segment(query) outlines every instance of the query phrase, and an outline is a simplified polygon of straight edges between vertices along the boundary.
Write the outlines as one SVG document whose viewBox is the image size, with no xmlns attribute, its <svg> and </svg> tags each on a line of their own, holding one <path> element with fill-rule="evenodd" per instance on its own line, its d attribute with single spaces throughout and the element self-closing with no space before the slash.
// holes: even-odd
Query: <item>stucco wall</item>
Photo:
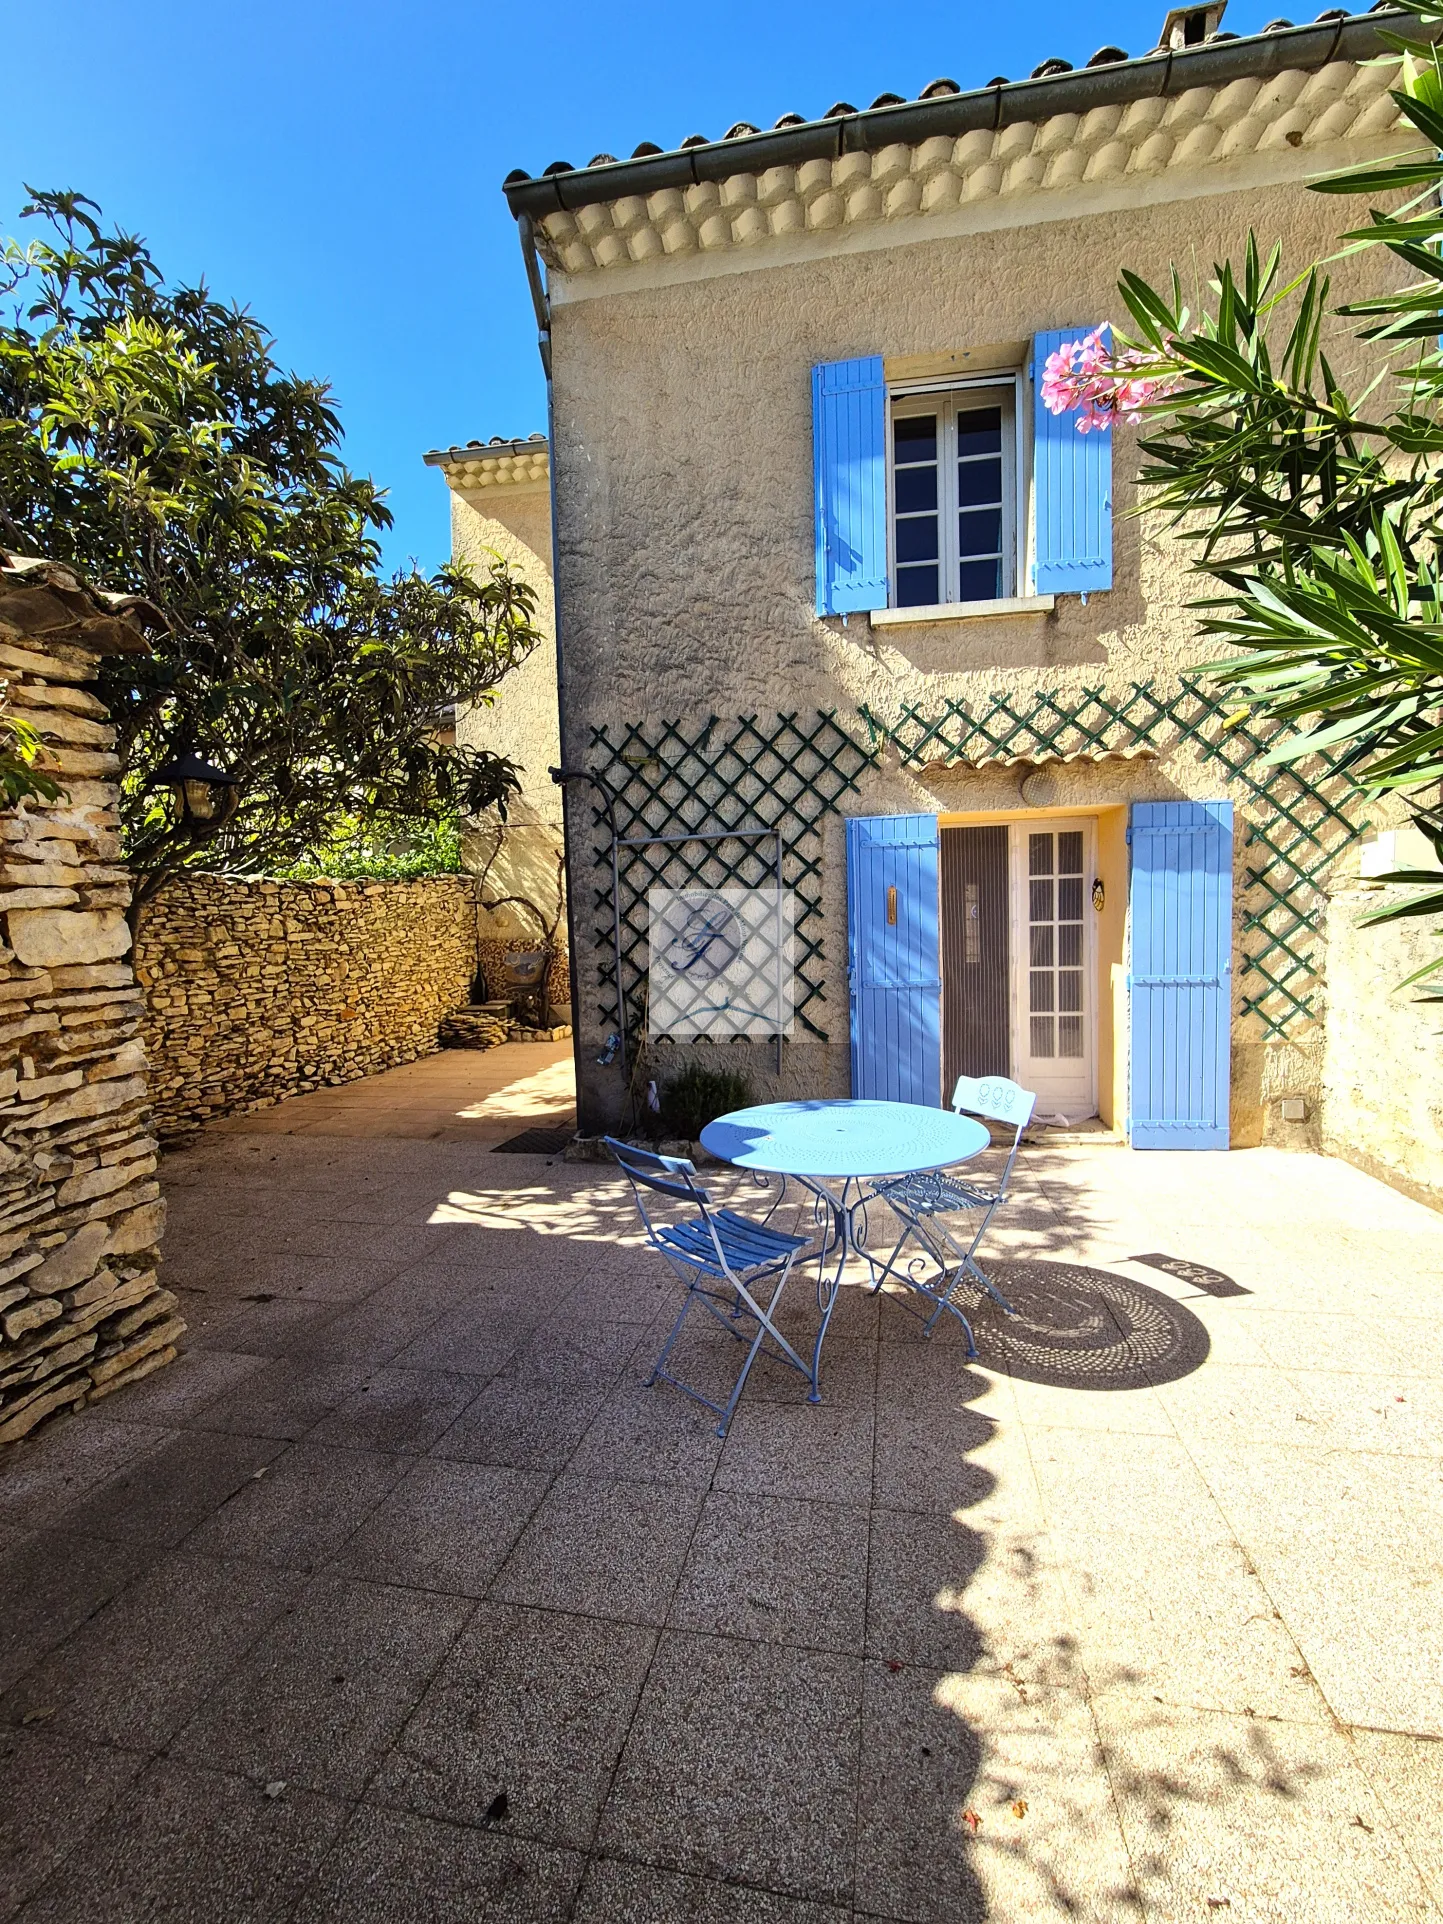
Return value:
<svg viewBox="0 0 1443 1924">
<path fill-rule="evenodd" d="M 1398 984 L 1443 951 L 1443 936 L 1434 917 L 1363 927 L 1361 916 L 1408 894 L 1408 890 L 1355 886 L 1341 888 L 1329 901 L 1327 916 L 1327 1005 L 1326 1044 L 1319 1087 L 1322 1148 L 1443 1209 L 1443 1007 L 1420 1001 L 1418 988 L 1400 989 Z"/>
<path fill-rule="evenodd" d="M 468 1001 L 478 958 L 473 884 L 463 876 L 436 876 L 408 882 L 282 881 L 195 874 L 179 877 L 154 898 L 143 919 L 135 954 L 135 974 L 146 996 L 145 1032 L 158 1134 L 174 1138 L 217 1116 L 264 1107 L 294 1093 L 371 1074 L 435 1051 L 440 1018 Z"/>
<path fill-rule="evenodd" d="M 595 725 L 869 706 L 883 714 L 1006 690 L 1110 688 L 1189 667 L 1208 656 L 1184 605 L 1192 592 L 1176 545 L 1132 517 L 1134 444 L 1120 433 L 1115 454 L 1115 590 L 1090 600 L 1060 599 L 1055 613 L 886 630 L 815 616 L 810 372 L 813 363 L 873 353 L 899 356 L 1026 340 L 1041 328 L 1091 323 L 1119 313 L 1115 276 L 1123 264 L 1159 280 L 1175 259 L 1188 279 L 1240 247 L 1250 224 L 1265 245 L 1279 236 L 1293 265 L 1331 251 L 1349 208 L 1289 185 L 1093 216 L 742 272 L 607 295 L 604 271 L 573 287 L 559 275 L 554 313 L 555 467 L 561 535 L 557 567 L 568 649 L 568 760 L 587 761 Z M 822 820 L 829 1043 L 798 1040 L 788 1054 L 787 1091 L 847 1088 L 843 823 L 831 815 Z M 849 812 L 1019 809 L 1015 775 L 997 770 L 909 774 L 886 760 L 844 804 Z M 1194 748 L 1157 762 L 1062 771 L 1063 797 L 1085 808 L 1169 796 L 1214 797 L 1228 790 Z M 619 1078 L 592 1066 L 603 955 L 583 938 L 580 1059 L 586 1120 L 617 1113 Z M 1258 1140 L 1268 1128 L 1269 1046 L 1255 1023 L 1239 1025 L 1235 1043 L 1238 1140 Z M 1387 265 L 1376 255 L 1336 264 L 1338 294 L 1375 285 Z M 1316 1071 L 1320 1041 L 1314 1031 L 1288 1043 L 1285 1079 Z M 753 1082 L 770 1086 L 766 1054 L 755 1050 Z M 1238 837 L 1239 882 L 1248 858 Z"/>
</svg>

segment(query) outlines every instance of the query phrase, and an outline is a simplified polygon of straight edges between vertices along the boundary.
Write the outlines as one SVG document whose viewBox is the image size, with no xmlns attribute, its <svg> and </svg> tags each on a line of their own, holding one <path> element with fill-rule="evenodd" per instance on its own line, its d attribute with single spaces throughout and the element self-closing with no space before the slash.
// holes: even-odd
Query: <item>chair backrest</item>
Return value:
<svg viewBox="0 0 1443 1924">
<path fill-rule="evenodd" d="M 678 1200 L 691 1201 L 704 1205 L 710 1201 L 708 1192 L 697 1183 L 695 1167 L 689 1159 L 663 1156 L 608 1136 L 603 1138 L 604 1145 L 633 1182 Z"/>
<path fill-rule="evenodd" d="M 1001 1077 L 972 1078 L 960 1076 L 955 1087 L 951 1104 L 955 1112 L 978 1115 L 1013 1126 L 1020 1131 L 1030 1119 L 1036 1102 L 1035 1094 L 1025 1090 L 1011 1080 Z"/>
</svg>

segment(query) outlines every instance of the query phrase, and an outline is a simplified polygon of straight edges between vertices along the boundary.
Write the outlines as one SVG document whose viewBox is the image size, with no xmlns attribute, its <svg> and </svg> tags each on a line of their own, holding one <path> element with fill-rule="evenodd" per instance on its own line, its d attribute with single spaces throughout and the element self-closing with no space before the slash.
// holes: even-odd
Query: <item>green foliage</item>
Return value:
<svg viewBox="0 0 1443 1924">
<path fill-rule="evenodd" d="M 504 758 L 450 746 L 444 723 L 451 704 L 485 702 L 502 675 L 534 646 L 534 594 L 497 559 L 481 581 L 455 569 L 382 576 L 377 533 L 391 522 L 381 491 L 340 462 L 340 425 L 326 386 L 281 370 L 264 329 L 244 310 L 215 301 L 205 287 L 168 286 L 142 240 L 103 229 L 92 201 L 34 190 L 25 214 L 47 223 L 47 239 L 3 246 L 8 314 L 0 313 L 0 543 L 72 564 L 98 586 L 145 595 L 170 625 L 150 655 L 108 658 L 98 692 L 109 703 L 129 769 L 122 808 L 129 861 L 144 873 L 140 893 L 187 863 L 253 873 L 318 860 L 352 824 L 432 823 L 508 801 L 519 772 Z M 188 745 L 240 778 L 214 822 L 182 822 L 152 778 L 155 768 Z"/>
<path fill-rule="evenodd" d="M 1287 280 L 1277 249 L 1265 257 L 1250 234 L 1241 269 L 1216 266 L 1206 313 L 1193 321 L 1176 274 L 1166 295 L 1129 273 L 1119 283 L 1151 370 L 1181 380 L 1179 391 L 1150 407 L 1142 444 L 1145 511 L 1165 515 L 1214 589 L 1199 605 L 1203 630 L 1236 651 L 1212 667 L 1245 705 L 1292 727 L 1266 759 L 1279 764 L 1341 745 L 1353 774 L 1372 789 L 1404 794 L 1423 832 L 1443 851 L 1443 816 L 1435 800 L 1443 768 L 1443 356 L 1437 351 L 1443 307 L 1443 215 L 1438 204 L 1443 175 L 1443 65 L 1431 39 L 1443 20 L 1443 0 L 1400 0 L 1427 28 L 1427 37 L 1382 36 L 1396 51 L 1398 107 L 1435 152 L 1333 176 L 1313 184 L 1324 193 L 1407 198 L 1343 237 L 1346 252 L 1383 245 L 1406 267 L 1410 280 L 1401 290 L 1347 305 L 1333 305 L 1323 262 Z M 1374 346 L 1370 374 L 1359 392 L 1348 391 L 1322 346 L 1345 329 Z M 1408 870 L 1387 879 L 1421 885 L 1423 891 L 1370 917 L 1376 921 L 1443 911 L 1436 874 Z M 1409 981 L 1443 969 L 1443 957 Z"/>
<path fill-rule="evenodd" d="M 463 873 L 459 824 L 454 818 L 433 823 L 408 824 L 394 823 L 388 833 L 386 824 L 347 822 L 329 846 L 310 859 L 276 871 L 280 879 L 310 880 L 319 878 L 406 880 L 428 875 Z"/>
<path fill-rule="evenodd" d="M 710 1121 L 733 1110 L 750 1106 L 753 1100 L 751 1086 L 747 1078 L 738 1072 L 713 1068 L 693 1062 L 681 1069 L 676 1076 L 663 1084 L 660 1091 L 662 1125 L 665 1134 L 694 1143 Z"/>
<path fill-rule="evenodd" d="M 18 716 L 0 712 L 0 806 L 11 809 L 28 798 L 55 802 L 63 793 L 58 783 L 32 766 L 41 750 L 41 743 L 33 728 Z M 0 682 L 0 698 L 4 698 L 4 684 Z"/>
</svg>

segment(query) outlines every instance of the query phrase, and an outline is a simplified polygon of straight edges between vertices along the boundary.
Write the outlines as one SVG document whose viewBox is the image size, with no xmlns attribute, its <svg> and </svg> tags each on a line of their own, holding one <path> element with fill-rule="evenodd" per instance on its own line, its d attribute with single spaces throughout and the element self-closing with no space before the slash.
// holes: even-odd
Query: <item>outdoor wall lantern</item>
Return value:
<svg viewBox="0 0 1443 1924">
<path fill-rule="evenodd" d="M 177 821 L 184 826 L 212 824 L 227 817 L 234 798 L 226 794 L 240 785 L 238 777 L 207 761 L 193 747 L 183 747 L 153 773 L 152 786 L 169 785 L 175 800 Z"/>
</svg>

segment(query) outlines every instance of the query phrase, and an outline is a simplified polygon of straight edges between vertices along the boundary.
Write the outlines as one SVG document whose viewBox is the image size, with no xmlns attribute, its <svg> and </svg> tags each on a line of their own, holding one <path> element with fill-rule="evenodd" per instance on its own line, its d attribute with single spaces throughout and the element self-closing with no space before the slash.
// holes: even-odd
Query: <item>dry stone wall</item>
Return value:
<svg viewBox="0 0 1443 1924">
<path fill-rule="evenodd" d="M 41 765 L 66 791 L 53 805 L 33 801 L 0 813 L 0 1396 L 0 1444 L 17 1440 L 53 1411 L 90 1402 L 172 1360 L 183 1327 L 173 1294 L 160 1286 L 158 1247 L 164 1220 L 140 1029 L 142 1005 L 128 958 L 129 875 L 119 861 L 116 754 L 106 709 L 88 689 L 103 653 L 147 646 L 126 605 L 97 596 L 65 569 L 0 554 L 0 675 L 7 686 L 5 708 L 33 726 L 45 744 Z"/>
<path fill-rule="evenodd" d="M 169 884 L 145 911 L 137 943 L 136 974 L 147 999 L 146 1036 L 158 1133 L 168 1140 L 222 1114 L 259 1109 L 296 1093 L 369 1075 L 435 1051 L 442 1017 L 468 1002 L 478 960 L 473 885 L 465 876 L 435 876 L 412 881 L 285 881 L 190 874 Z"/>
</svg>

